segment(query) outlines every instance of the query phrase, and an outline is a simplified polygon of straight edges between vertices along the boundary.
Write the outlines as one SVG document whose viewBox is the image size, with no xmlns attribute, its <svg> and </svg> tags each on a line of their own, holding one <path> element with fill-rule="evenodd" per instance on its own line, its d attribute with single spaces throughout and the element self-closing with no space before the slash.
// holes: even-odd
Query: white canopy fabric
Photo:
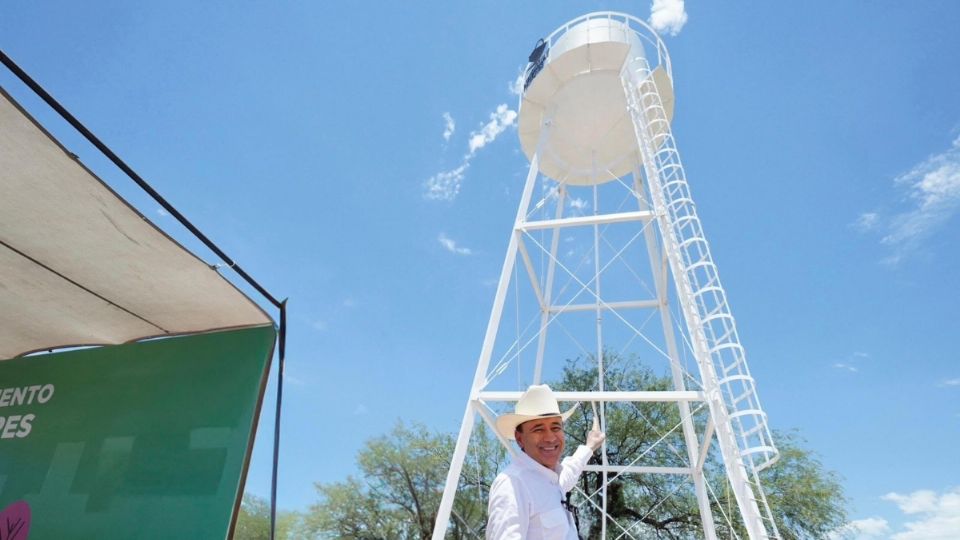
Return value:
<svg viewBox="0 0 960 540">
<path fill-rule="evenodd" d="M 144 338 L 273 323 L 268 315 L 215 270 L 174 241 L 123 200 L 57 142 L 0 88 L 0 359 L 62 346 L 119 344 Z"/>
</svg>

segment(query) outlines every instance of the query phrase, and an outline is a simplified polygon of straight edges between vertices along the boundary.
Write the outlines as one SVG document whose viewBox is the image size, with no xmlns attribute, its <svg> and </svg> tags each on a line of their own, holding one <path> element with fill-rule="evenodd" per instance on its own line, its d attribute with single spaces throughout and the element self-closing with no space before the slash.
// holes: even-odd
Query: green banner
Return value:
<svg viewBox="0 0 960 540">
<path fill-rule="evenodd" d="M 258 327 L 0 361 L 0 540 L 225 538 L 238 497 L 275 338 L 274 327 Z"/>
</svg>

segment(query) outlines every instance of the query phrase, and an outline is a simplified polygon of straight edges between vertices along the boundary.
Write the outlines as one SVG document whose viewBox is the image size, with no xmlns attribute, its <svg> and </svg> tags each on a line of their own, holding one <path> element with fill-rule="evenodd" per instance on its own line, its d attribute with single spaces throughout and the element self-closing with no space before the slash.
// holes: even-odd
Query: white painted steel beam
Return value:
<svg viewBox="0 0 960 540">
<path fill-rule="evenodd" d="M 599 309 L 608 310 L 647 309 L 654 309 L 660 307 L 660 300 L 654 299 L 649 300 L 624 301 L 614 302 L 605 302 L 599 304 Z M 598 309 L 598 303 L 590 304 L 575 304 L 550 306 L 549 311 L 552 313 L 561 313 L 583 311 L 589 311 Z"/>
<path fill-rule="evenodd" d="M 587 465 L 583 470 L 591 472 L 610 472 L 618 474 L 666 474 L 689 475 L 694 471 L 687 467 L 668 467 L 646 466 L 592 465 Z"/>
<path fill-rule="evenodd" d="M 533 221 L 529 221 L 522 223 L 517 226 L 518 230 L 526 232 L 535 230 L 594 225 L 599 225 L 635 221 L 649 221 L 656 217 L 652 211 L 633 211 L 629 212 L 572 217 L 548 220 Z"/>
<path fill-rule="evenodd" d="M 613 402 L 681 402 L 704 401 L 705 397 L 702 392 L 694 391 L 602 391 L 553 391 L 558 401 Z M 478 398 L 482 401 L 516 402 L 523 393 L 519 391 L 483 391 L 478 394 Z"/>
<path fill-rule="evenodd" d="M 699 471 L 703 468 L 712 440 L 715 431 L 712 417 L 710 417 L 707 422 L 700 451 L 699 458 L 696 463 L 695 468 Z"/>
</svg>

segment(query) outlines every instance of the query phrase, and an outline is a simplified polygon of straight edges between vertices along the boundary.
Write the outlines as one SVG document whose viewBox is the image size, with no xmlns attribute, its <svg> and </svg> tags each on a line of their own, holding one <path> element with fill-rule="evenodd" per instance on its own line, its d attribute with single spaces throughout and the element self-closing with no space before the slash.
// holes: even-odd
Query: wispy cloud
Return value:
<svg viewBox="0 0 960 540">
<path fill-rule="evenodd" d="M 458 246 L 456 242 L 441 232 L 437 239 L 443 248 L 452 253 L 465 256 L 472 254 L 472 250 L 465 247 Z"/>
<path fill-rule="evenodd" d="M 517 113 L 505 104 L 500 104 L 489 116 L 489 121 L 481 126 L 478 130 L 471 132 L 468 139 L 468 151 L 463 157 L 460 165 L 453 169 L 437 173 L 428 179 L 424 184 L 424 197 L 431 200 L 441 200 L 454 201 L 458 195 L 467 170 L 471 162 L 480 150 L 493 141 L 508 128 L 515 125 Z"/>
<path fill-rule="evenodd" d="M 960 528 L 960 488 L 953 488 L 940 494 L 930 490 L 920 490 L 904 495 L 896 493 L 889 493 L 881 498 L 895 503 L 903 513 L 914 518 L 915 520 L 906 522 L 903 530 L 890 536 L 891 540 L 948 540 L 955 539 Z"/>
<path fill-rule="evenodd" d="M 908 195 L 914 206 L 911 210 L 893 217 L 892 230 L 882 241 L 885 243 L 900 247 L 911 245 L 927 236 L 951 217 L 960 205 L 960 136 L 947 151 L 930 157 L 905 174 L 895 179 L 895 184 L 908 190 Z"/>
<path fill-rule="evenodd" d="M 305 386 L 306 382 L 303 380 L 290 374 L 289 372 L 284 372 L 284 381 L 295 386 Z"/>
<path fill-rule="evenodd" d="M 456 126 L 455 122 L 449 112 L 444 112 L 442 116 L 445 124 L 443 133 L 442 135 L 445 141 L 449 141 L 451 137 L 455 132 Z"/>
<path fill-rule="evenodd" d="M 353 412 L 354 416 L 361 416 L 367 414 L 368 410 L 368 409 L 365 405 L 361 403 L 356 406 Z"/>
<path fill-rule="evenodd" d="M 575 197 L 568 200 L 568 205 L 570 209 L 578 213 L 581 213 L 589 207 L 589 203 L 584 199 Z"/>
<path fill-rule="evenodd" d="M 858 520 L 854 520 L 828 535 L 829 540 L 870 540 L 884 538 L 890 531 L 889 523 L 883 518 L 872 517 Z"/>
<path fill-rule="evenodd" d="M 163 217 L 166 217 L 170 215 L 164 208 L 160 207 L 159 206 L 156 210 L 157 214 Z"/>
<path fill-rule="evenodd" d="M 910 170 L 894 179 L 894 185 L 905 193 L 906 209 L 890 212 L 887 217 L 876 211 L 862 213 L 852 225 L 862 232 L 878 232 L 882 234 L 881 242 L 893 249 L 893 254 L 884 261 L 895 265 L 917 248 L 955 215 L 960 207 L 960 136 L 946 150 L 933 155 L 916 165 Z"/>
<path fill-rule="evenodd" d="M 685 9 L 684 0 L 653 0 L 651 7 L 651 14 L 649 20 L 650 24 L 657 32 L 666 33 L 672 36 L 677 36 L 687 21 L 688 17 Z"/>
<path fill-rule="evenodd" d="M 455 199 L 459 193 L 466 171 L 469 167 L 469 162 L 465 159 L 463 163 L 458 167 L 451 170 L 438 173 L 427 180 L 425 184 L 425 190 L 424 197 L 433 200 L 447 200 L 451 201 Z"/>
<path fill-rule="evenodd" d="M 827 535 L 830 540 L 875 540 L 879 539 L 900 540 L 955 540 L 960 529 L 960 488 L 952 488 L 940 493 L 930 490 L 918 490 L 908 494 L 888 493 L 880 498 L 886 501 L 893 502 L 906 517 L 902 526 L 895 531 L 888 520 L 877 516 L 853 521 Z"/>
<path fill-rule="evenodd" d="M 349 310 L 354 310 L 358 304 L 357 300 L 352 296 L 344 296 L 342 300 L 338 303 L 332 300 L 323 304 L 323 309 L 315 313 L 310 317 L 304 318 L 304 322 L 310 326 L 313 330 L 320 332 L 328 332 L 331 328 L 331 322 L 336 327 L 339 319 L 346 315 Z"/>
<path fill-rule="evenodd" d="M 508 90 L 511 94 L 516 96 L 520 96 L 523 92 L 525 79 L 524 78 L 524 68 L 521 68 L 516 78 L 508 83 Z"/>
<path fill-rule="evenodd" d="M 857 351 L 851 354 L 843 361 L 832 364 L 833 368 L 854 373 L 860 372 L 858 364 L 865 360 L 869 360 L 870 356 L 867 352 Z"/>
<path fill-rule="evenodd" d="M 501 133 L 514 124 L 517 117 L 517 112 L 511 109 L 505 104 L 500 104 L 493 113 L 490 114 L 490 120 L 477 131 L 471 132 L 468 144 L 469 150 L 467 158 L 472 158 L 476 152 L 495 140 Z"/>
<path fill-rule="evenodd" d="M 939 386 L 960 386 L 960 378 L 955 378 L 951 379 L 947 379 L 941 382 Z"/>
<path fill-rule="evenodd" d="M 878 213 L 874 212 L 866 212 L 861 214 L 853 224 L 854 228 L 862 232 L 868 232 L 876 229 L 880 221 L 880 217 Z"/>
</svg>

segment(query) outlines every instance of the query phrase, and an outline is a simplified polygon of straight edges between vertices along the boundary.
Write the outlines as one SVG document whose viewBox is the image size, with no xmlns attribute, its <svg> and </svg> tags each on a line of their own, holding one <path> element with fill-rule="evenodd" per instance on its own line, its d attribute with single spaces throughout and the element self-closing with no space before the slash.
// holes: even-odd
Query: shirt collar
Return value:
<svg viewBox="0 0 960 540">
<path fill-rule="evenodd" d="M 519 449 L 517 454 L 514 458 L 514 462 L 522 467 L 536 472 L 550 479 L 555 482 L 559 482 L 559 472 L 560 468 L 558 463 L 557 468 L 552 470 L 548 468 L 536 461 L 524 452 Z"/>
</svg>

